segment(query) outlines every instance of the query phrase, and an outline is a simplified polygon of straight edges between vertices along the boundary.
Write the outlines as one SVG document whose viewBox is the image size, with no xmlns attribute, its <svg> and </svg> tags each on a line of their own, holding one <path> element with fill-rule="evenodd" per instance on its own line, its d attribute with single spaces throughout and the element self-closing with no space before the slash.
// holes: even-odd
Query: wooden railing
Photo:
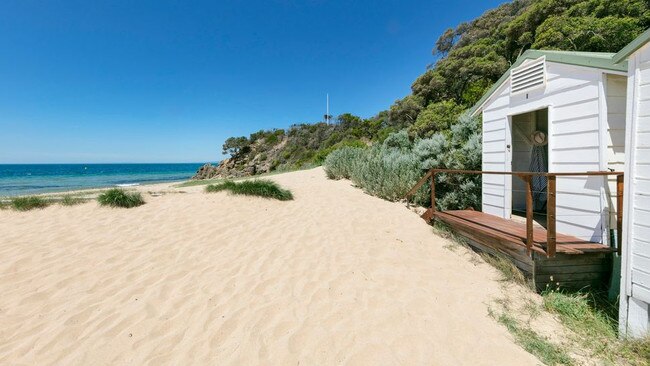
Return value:
<svg viewBox="0 0 650 366">
<path fill-rule="evenodd" d="M 546 250 L 547 256 L 552 257 L 556 255 L 556 185 L 557 177 L 580 176 L 616 176 L 616 204 L 617 250 L 619 255 L 621 254 L 622 242 L 623 202 L 624 173 L 599 171 L 585 172 L 563 172 L 559 173 L 541 172 L 515 172 L 493 171 L 456 170 L 450 169 L 430 169 L 404 197 L 407 201 L 431 178 L 431 207 L 421 216 L 428 221 L 433 219 L 436 213 L 435 180 L 436 175 L 441 173 L 450 174 L 511 175 L 523 180 L 526 186 L 526 247 L 530 255 L 533 244 L 533 222 L 534 218 L 533 205 L 533 191 L 532 186 L 533 176 L 542 176 L 547 178 L 547 205 Z"/>
</svg>

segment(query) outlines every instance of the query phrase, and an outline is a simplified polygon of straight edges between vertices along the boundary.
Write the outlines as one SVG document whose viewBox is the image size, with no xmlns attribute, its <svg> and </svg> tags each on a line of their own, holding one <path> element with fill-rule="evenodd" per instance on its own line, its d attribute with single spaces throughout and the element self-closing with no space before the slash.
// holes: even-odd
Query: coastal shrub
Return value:
<svg viewBox="0 0 650 366">
<path fill-rule="evenodd" d="M 422 174 L 419 163 L 415 155 L 411 151 L 406 150 L 386 144 L 378 145 L 370 149 L 364 154 L 363 158 L 352 164 L 352 170 L 349 178 L 357 185 L 363 189 L 368 193 L 385 199 L 393 201 L 401 199 L 420 178 Z"/>
<path fill-rule="evenodd" d="M 377 144 L 367 149 L 345 148 L 332 152 L 325 161 L 324 165 L 326 173 L 330 179 L 337 179 L 346 178 L 351 180 L 358 186 L 368 193 L 389 200 L 399 200 L 415 184 L 422 174 L 417 157 L 411 152 L 412 144 L 405 130 L 388 136 L 382 144 Z M 421 191 L 426 194 L 426 188 Z"/>
<path fill-rule="evenodd" d="M 364 157 L 365 153 L 364 149 L 356 147 L 343 147 L 332 152 L 326 157 L 323 163 L 326 174 L 331 179 L 349 179 L 354 165 L 356 162 L 360 162 Z"/>
<path fill-rule="evenodd" d="M 390 134 L 383 142 L 382 145 L 385 149 L 389 150 L 391 149 L 395 149 L 403 151 L 412 150 L 413 144 L 408 135 L 407 130 L 403 130 L 398 132 Z"/>
<path fill-rule="evenodd" d="M 329 178 L 333 179 L 348 178 L 368 193 L 389 200 L 400 200 L 430 168 L 470 170 L 481 170 L 481 139 L 479 121 L 464 114 L 449 130 L 435 133 L 430 138 L 410 140 L 406 130 L 391 134 L 381 143 L 366 149 L 342 149 L 332 152 L 324 162 L 324 168 Z M 479 175 L 450 174 L 436 174 L 436 206 L 443 210 L 452 209 L 481 208 L 481 179 Z M 418 191 L 414 198 L 417 203 L 424 205 L 430 205 L 430 189 L 428 183 Z"/>
<path fill-rule="evenodd" d="M 139 192 L 127 192 L 121 189 L 117 188 L 113 188 L 103 193 L 98 196 L 98 201 L 102 206 L 106 206 L 128 208 L 136 207 L 144 204 L 145 202 Z"/>
<path fill-rule="evenodd" d="M 259 179 L 261 180 L 249 180 L 240 182 L 226 181 L 216 184 L 210 185 L 206 187 L 206 192 L 218 192 L 226 190 L 231 192 L 232 194 L 256 196 L 260 197 L 276 199 L 281 201 L 292 200 L 293 196 L 290 191 L 281 187 L 273 181 Z"/>
<path fill-rule="evenodd" d="M 366 143 L 360 140 L 346 140 L 337 143 L 327 148 L 321 149 L 316 152 L 312 158 L 311 162 L 316 165 L 322 165 L 329 154 L 330 154 L 334 151 L 341 149 L 345 147 L 365 148 L 367 146 Z"/>
<path fill-rule="evenodd" d="M 11 205 L 15 210 L 22 211 L 26 211 L 34 209 L 41 209 L 49 206 L 50 202 L 40 197 L 34 196 L 28 196 L 26 197 L 16 197 L 11 200 Z"/>
<path fill-rule="evenodd" d="M 443 169 L 474 170 L 482 170 L 482 149 L 480 121 L 465 114 L 459 117 L 457 122 L 447 131 L 435 133 L 429 138 L 416 141 L 413 151 L 418 156 L 423 172 L 432 168 Z M 436 174 L 436 206 L 441 210 L 475 208 L 480 210 L 481 204 L 481 176 L 472 174 Z"/>
</svg>

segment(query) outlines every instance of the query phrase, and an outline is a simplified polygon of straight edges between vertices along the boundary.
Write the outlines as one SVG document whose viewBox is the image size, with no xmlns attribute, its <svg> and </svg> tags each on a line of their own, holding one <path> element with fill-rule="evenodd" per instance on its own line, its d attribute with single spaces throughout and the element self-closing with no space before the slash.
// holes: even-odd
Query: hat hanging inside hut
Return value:
<svg viewBox="0 0 650 366">
<path fill-rule="evenodd" d="M 547 138 L 545 133 L 541 131 L 536 131 L 531 134 L 531 142 L 536 146 L 543 146 L 547 144 L 548 143 Z"/>
</svg>

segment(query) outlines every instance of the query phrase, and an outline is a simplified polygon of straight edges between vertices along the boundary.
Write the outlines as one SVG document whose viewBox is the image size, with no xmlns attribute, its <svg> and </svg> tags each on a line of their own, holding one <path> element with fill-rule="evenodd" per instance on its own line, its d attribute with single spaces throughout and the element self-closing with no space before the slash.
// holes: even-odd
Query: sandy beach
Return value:
<svg viewBox="0 0 650 366">
<path fill-rule="evenodd" d="M 488 315 L 488 304 L 502 293 L 496 270 L 485 264 L 474 264 L 462 255 L 444 248 L 448 242 L 432 233 L 432 228 L 404 206 L 366 195 L 347 181 L 330 181 L 320 168 L 269 177 L 292 191 L 296 200 L 284 202 L 219 193 L 203 194 L 203 186 L 173 188 L 171 184 L 139 187 L 141 191 L 160 190 L 175 192 L 157 196 L 143 194 L 147 204 L 133 209 L 104 208 L 93 201 L 73 207 L 54 206 L 29 212 L 0 211 L 0 365 L 159 365 L 164 364 L 189 365 L 535 365 L 541 363 L 516 344 L 507 330 Z"/>
</svg>

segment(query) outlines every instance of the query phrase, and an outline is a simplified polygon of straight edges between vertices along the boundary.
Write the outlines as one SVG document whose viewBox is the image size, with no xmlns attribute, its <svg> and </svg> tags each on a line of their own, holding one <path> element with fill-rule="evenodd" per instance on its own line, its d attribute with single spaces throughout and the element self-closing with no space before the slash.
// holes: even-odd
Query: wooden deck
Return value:
<svg viewBox="0 0 650 366">
<path fill-rule="evenodd" d="M 458 211 L 437 211 L 432 213 L 434 219 L 442 221 L 468 240 L 469 244 L 476 249 L 491 254 L 504 256 L 510 260 L 528 276 L 532 278 L 535 287 L 540 291 L 550 287 L 560 287 L 574 289 L 589 287 L 603 287 L 607 284 L 611 270 L 611 260 L 613 249 L 603 244 L 590 242 L 572 236 L 556 233 L 556 254 L 552 258 L 547 255 L 546 246 L 547 232 L 542 226 L 535 226 L 533 230 L 533 244 L 530 252 L 526 248 L 527 234 L 526 223 L 505 219 L 478 211 L 460 210 Z"/>
<path fill-rule="evenodd" d="M 582 289 L 586 287 L 607 287 L 612 269 L 612 249 L 608 246 L 583 240 L 576 237 L 557 233 L 556 228 L 556 200 L 557 188 L 556 181 L 558 177 L 586 176 L 590 177 L 599 176 L 603 177 L 616 176 L 616 198 L 617 239 L 619 256 L 622 243 L 622 224 L 624 176 L 622 172 L 597 171 L 579 172 L 522 172 L 500 171 L 479 171 L 444 169 L 430 169 L 405 195 L 406 202 L 427 183 L 430 182 L 430 206 L 422 216 L 425 221 L 437 220 L 444 222 L 460 235 L 466 238 L 471 246 L 477 250 L 504 257 L 509 260 L 533 280 L 534 285 L 538 290 L 561 288 Z M 523 180 L 526 186 L 526 209 L 525 222 L 510 220 L 473 210 L 445 211 L 438 211 L 436 203 L 436 177 L 442 174 L 498 175 L 509 175 Z M 545 227 L 535 224 L 535 214 L 533 210 L 533 180 L 534 176 L 542 176 L 547 178 L 547 195 L 545 219 Z"/>
<path fill-rule="evenodd" d="M 465 210 L 458 210 L 456 211 L 438 211 L 434 213 L 434 216 L 453 226 L 462 226 L 468 229 L 480 231 L 500 241 L 506 241 L 526 247 L 527 230 L 525 222 L 519 222 L 484 213 L 479 211 Z M 612 252 L 611 248 L 602 244 L 589 242 L 572 236 L 556 233 L 556 252 L 567 254 L 583 254 L 587 252 Z M 538 226 L 533 228 L 533 246 L 532 250 L 545 255 L 547 234 L 546 229 Z"/>
</svg>

